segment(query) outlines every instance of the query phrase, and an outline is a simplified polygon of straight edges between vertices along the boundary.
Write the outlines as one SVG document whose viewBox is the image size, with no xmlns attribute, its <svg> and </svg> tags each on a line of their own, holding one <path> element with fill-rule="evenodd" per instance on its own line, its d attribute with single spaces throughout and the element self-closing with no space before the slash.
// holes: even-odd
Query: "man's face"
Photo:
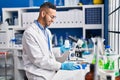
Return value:
<svg viewBox="0 0 120 80">
<path fill-rule="evenodd" d="M 52 9 L 48 9 L 46 12 L 46 14 L 43 19 L 45 23 L 45 26 L 50 26 L 51 23 L 54 22 L 54 21 L 56 17 L 56 10 Z"/>
</svg>

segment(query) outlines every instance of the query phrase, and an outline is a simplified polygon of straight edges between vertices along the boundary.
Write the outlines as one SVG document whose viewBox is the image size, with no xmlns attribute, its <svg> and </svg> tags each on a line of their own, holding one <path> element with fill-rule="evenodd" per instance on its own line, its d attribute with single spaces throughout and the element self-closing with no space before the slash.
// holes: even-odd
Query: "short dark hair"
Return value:
<svg viewBox="0 0 120 80">
<path fill-rule="evenodd" d="M 56 10 L 56 6 L 53 4 L 49 2 L 47 2 L 43 3 L 40 7 L 40 9 L 43 8 L 50 8 Z"/>
</svg>

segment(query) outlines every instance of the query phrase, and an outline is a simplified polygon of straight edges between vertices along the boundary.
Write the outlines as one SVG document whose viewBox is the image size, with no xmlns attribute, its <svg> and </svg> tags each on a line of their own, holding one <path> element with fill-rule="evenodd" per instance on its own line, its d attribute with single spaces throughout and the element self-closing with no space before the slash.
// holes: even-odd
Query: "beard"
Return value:
<svg viewBox="0 0 120 80">
<path fill-rule="evenodd" d="M 46 16 L 43 18 L 45 28 L 49 26 L 50 26 L 50 20 L 49 22 Z"/>
</svg>

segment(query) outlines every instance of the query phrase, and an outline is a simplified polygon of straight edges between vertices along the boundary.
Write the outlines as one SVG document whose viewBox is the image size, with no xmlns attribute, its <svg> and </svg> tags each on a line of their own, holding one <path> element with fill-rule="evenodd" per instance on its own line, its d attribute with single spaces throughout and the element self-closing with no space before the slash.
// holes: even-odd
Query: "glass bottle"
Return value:
<svg viewBox="0 0 120 80">
<path fill-rule="evenodd" d="M 55 41 L 54 39 L 55 42 L 54 43 L 56 47 L 58 44 L 57 37 L 56 33 L 54 36 Z"/>
<path fill-rule="evenodd" d="M 63 37 L 61 35 L 59 41 L 59 46 L 63 46 Z"/>
<path fill-rule="evenodd" d="M 58 6 L 57 5 L 57 2 L 58 1 L 54 0 L 54 5 Z"/>
<path fill-rule="evenodd" d="M 85 76 L 85 80 L 94 80 L 94 64 L 90 64 L 90 70 Z"/>
<path fill-rule="evenodd" d="M 63 4 L 62 0 L 59 0 L 58 6 L 63 6 Z"/>
<path fill-rule="evenodd" d="M 33 0 L 29 0 L 29 7 L 33 7 L 34 5 Z"/>
</svg>

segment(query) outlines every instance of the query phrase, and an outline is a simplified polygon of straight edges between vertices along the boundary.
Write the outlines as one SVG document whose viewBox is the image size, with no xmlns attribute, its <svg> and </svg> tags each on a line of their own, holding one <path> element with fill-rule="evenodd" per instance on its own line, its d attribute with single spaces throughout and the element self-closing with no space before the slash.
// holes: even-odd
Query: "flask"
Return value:
<svg viewBox="0 0 120 80">
<path fill-rule="evenodd" d="M 90 70 L 85 76 L 85 80 L 94 80 L 94 64 L 90 64 Z"/>
<path fill-rule="evenodd" d="M 113 52 L 110 46 L 109 45 L 105 47 L 105 52 L 106 58 L 104 58 L 104 63 L 105 61 L 104 65 L 104 69 L 113 70 L 115 69 L 115 65 L 116 59 L 115 55 L 113 55 Z M 111 56 L 111 54 L 112 54 L 112 55 Z"/>
<path fill-rule="evenodd" d="M 116 79 L 114 80 L 120 80 L 120 76 L 118 76 L 114 78 Z"/>
<path fill-rule="evenodd" d="M 68 37 L 68 33 L 66 33 L 66 37 L 64 43 L 65 48 L 70 48 L 70 43 Z"/>
</svg>

